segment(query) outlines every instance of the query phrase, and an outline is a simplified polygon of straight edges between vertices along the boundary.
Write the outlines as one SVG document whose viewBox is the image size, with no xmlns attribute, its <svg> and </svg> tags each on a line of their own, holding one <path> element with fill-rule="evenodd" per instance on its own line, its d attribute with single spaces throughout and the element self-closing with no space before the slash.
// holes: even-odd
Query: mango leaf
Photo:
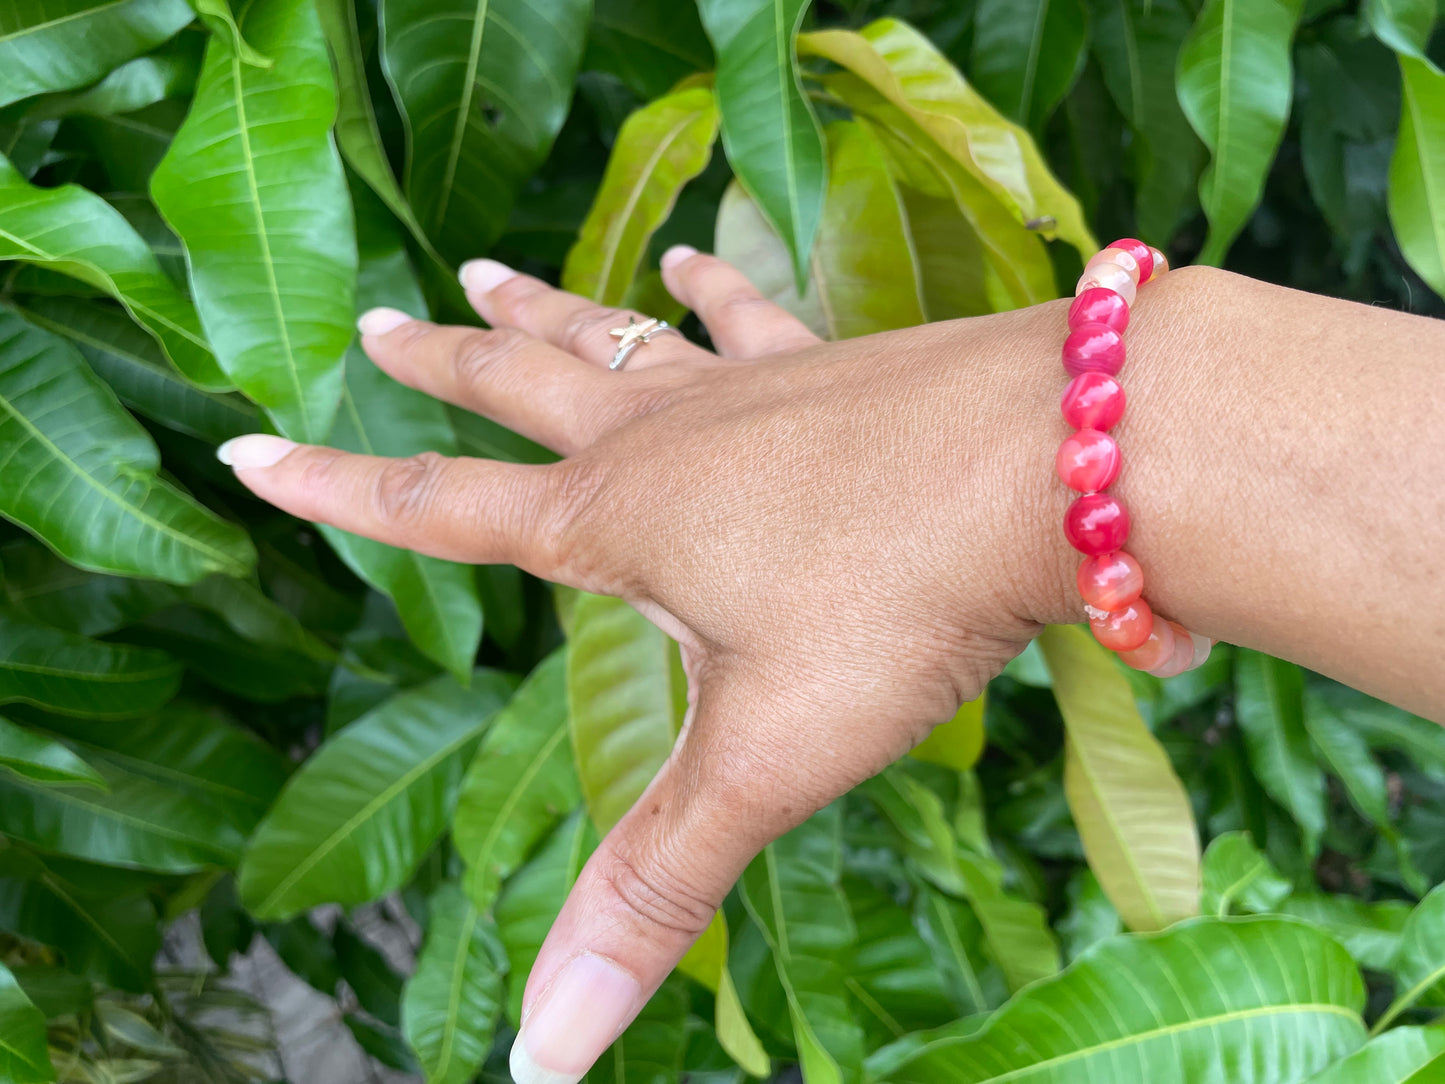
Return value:
<svg viewBox="0 0 1445 1084">
<path fill-rule="evenodd" d="M 149 55 L 138 57 L 118 66 L 92 87 L 78 93 L 52 95 L 35 103 L 26 113 L 32 117 L 65 116 L 107 116 L 138 111 L 170 97 L 185 97 L 193 93 L 200 66 L 201 34 L 180 35 Z"/>
<path fill-rule="evenodd" d="M 607 72 L 614 75 L 646 101 L 662 96 L 683 78 L 695 72 L 710 70 L 715 66 L 711 48 L 694 4 L 681 4 L 668 0 L 596 0 L 582 68 L 586 70 Z"/>
<path fill-rule="evenodd" d="M 1247 833 L 1242 831 L 1225 833 L 1211 842 L 1203 857 L 1203 912 L 1225 918 L 1236 908 L 1255 913 L 1274 911 L 1291 892 L 1292 885 L 1276 871 L 1269 861 L 1257 848 Z"/>
<path fill-rule="evenodd" d="M 1435 1008 L 1445 1006 L 1445 884 L 1437 887 L 1416 906 L 1405 923 L 1392 968 L 1397 983 L 1395 1000 L 1375 1024 L 1372 1034 L 1382 1033 L 1404 1010 L 1418 1005 Z"/>
<path fill-rule="evenodd" d="M 1303 697 L 1303 721 L 1311 742 L 1332 774 L 1341 780 L 1353 804 L 1373 824 L 1388 836 L 1394 835 L 1394 819 L 1391 814 L 1387 783 L 1383 769 L 1371 754 L 1365 737 L 1332 708 L 1331 703 L 1311 689 L 1305 689 Z"/>
<path fill-rule="evenodd" d="M 867 1047 L 872 1050 L 909 1032 L 940 1025 L 958 1016 L 944 974 L 936 963 L 933 948 L 915 927 L 910 913 L 888 891 L 862 878 L 845 877 L 843 884 L 858 935 L 846 962 L 846 987 L 859 1006 L 854 1015 L 865 1025 Z"/>
<path fill-rule="evenodd" d="M 678 970 L 701 984 L 715 995 L 714 1027 L 719 1045 L 749 1076 L 768 1077 L 771 1067 L 770 1059 L 750 1023 L 728 966 L 730 939 L 727 917 L 719 910 L 701 936 L 678 964 Z"/>
<path fill-rule="evenodd" d="M 1188 796 L 1167 755 L 1140 716 L 1128 683 L 1108 652 L 1077 626 L 1052 626 L 1039 639 L 1066 729 L 1065 790 L 1090 866 L 1127 926 L 1138 931 L 1157 930 L 1198 913 L 1201 874 L 1198 834 Z"/>
<path fill-rule="evenodd" d="M 180 685 L 180 666 L 161 652 L 95 641 L 38 625 L 28 624 L 0 612 L 0 703 L 20 702 L 63 714 L 99 719 L 123 719 L 152 712 L 168 701 Z"/>
<path fill-rule="evenodd" d="M 502 884 L 563 816 L 577 806 L 581 795 L 569 746 L 565 650 L 552 653 L 532 672 L 494 722 L 470 764 L 462 782 L 453 823 L 454 844 L 469 870 L 464 886 L 471 903 L 480 911 L 489 911 Z"/>
<path fill-rule="evenodd" d="M 297 0 L 258 0 L 244 8 L 239 25 L 249 43 L 274 61 L 268 68 L 245 64 L 228 34 L 210 38 L 193 106 L 149 182 L 154 202 L 187 249 L 196 306 L 221 368 L 252 399 L 267 410 L 281 433 L 301 441 L 324 441 L 339 401 L 342 356 L 353 334 L 356 251 L 351 210 L 341 163 L 329 131 L 337 109 L 331 69 L 313 5 Z"/>
<path fill-rule="evenodd" d="M 0 257 L 47 267 L 98 288 L 121 302 L 136 321 L 145 327 L 189 380 L 203 388 L 224 390 L 230 386 L 204 338 L 194 308 L 165 275 L 148 245 L 118 211 L 92 192 L 74 185 L 42 188 L 29 184 L 9 162 L 0 158 Z"/>
<path fill-rule="evenodd" d="M 37 783 L 65 783 L 89 785 L 103 789 L 104 783 L 99 774 L 66 746 L 0 717 L 0 768 L 7 769 L 20 778 Z"/>
<path fill-rule="evenodd" d="M 1107 897 L 1093 872 L 1085 868 L 1077 871 L 1069 878 L 1066 888 L 1069 903 L 1068 911 L 1055 923 L 1065 960 L 1071 963 L 1093 946 L 1123 932 L 1123 921 Z"/>
<path fill-rule="evenodd" d="M 1289 812 L 1304 834 L 1308 855 L 1316 854 L 1325 824 L 1325 775 L 1315 760 L 1303 719 L 1303 678 L 1298 666 L 1242 648 L 1237 656 L 1235 672 L 1236 714 L 1255 773 L 1266 792 Z"/>
<path fill-rule="evenodd" d="M 1401 53 L 1400 64 L 1403 82 L 1403 101 L 1398 138 L 1391 162 L 1388 205 L 1390 218 L 1401 251 L 1411 266 L 1437 294 L 1445 298 L 1445 212 L 1440 208 L 1445 207 L 1445 74 L 1427 61 Z"/>
<path fill-rule="evenodd" d="M 475 1077 L 487 1055 L 503 1006 L 503 982 L 508 964 L 492 920 L 472 905 L 463 891 L 453 883 L 445 883 L 431 897 L 426 939 L 418 958 L 416 972 L 406 986 L 402 1003 L 403 1031 L 420 1064 L 429 1084 L 465 1084 Z"/>
<path fill-rule="evenodd" d="M 501 234 L 518 189 L 545 158 L 566 115 L 585 38 L 589 4 L 580 0 L 382 0 L 382 65 L 398 97 L 407 129 L 406 194 L 424 230 L 448 260 L 458 261 L 484 252 Z"/>
<path fill-rule="evenodd" d="M 1371 748 L 1397 751 L 1409 757 L 1422 767 L 1445 770 L 1445 727 L 1414 715 L 1349 688 L 1333 683 L 1310 688 L 1310 695 L 1344 720 L 1346 724 L 1363 735 Z"/>
<path fill-rule="evenodd" d="M 38 94 L 87 86 L 129 59 L 151 50 L 192 21 L 193 13 L 185 0 L 20 0 L 0 18 L 0 106 Z"/>
<path fill-rule="evenodd" d="M 807 280 L 809 255 L 818 229 L 827 187 L 825 148 L 819 122 L 802 88 L 794 45 L 809 0 L 699 0 L 698 10 L 717 55 L 716 85 L 725 151 L 734 172 L 786 246 L 800 292 Z"/>
<path fill-rule="evenodd" d="M 923 886 L 915 898 L 914 921 L 921 935 L 933 950 L 935 965 L 960 1015 L 967 1016 L 986 1012 L 1004 1002 L 1009 994 L 1001 970 L 987 959 L 982 948 L 983 928 L 970 907 L 929 886 Z"/>
<path fill-rule="evenodd" d="M 117 309 L 103 303 L 76 298 L 34 296 L 12 304 L 30 324 L 68 340 L 126 407 L 169 429 L 217 445 L 233 437 L 258 430 L 259 414 L 241 395 L 205 392 L 184 379 L 149 335 Z"/>
<path fill-rule="evenodd" d="M 1006 116 L 1031 129 L 1038 131 L 1072 86 L 1083 63 L 1087 33 L 1086 13 L 1081 0 L 981 0 L 976 9 L 971 71 L 975 84 Z"/>
<path fill-rule="evenodd" d="M 938 321 L 985 314 L 992 311 L 988 298 L 983 247 L 977 234 L 951 198 L 928 194 L 906 185 L 899 185 L 910 239 L 917 264 L 921 300 L 926 321 Z"/>
<path fill-rule="evenodd" d="M 403 625 L 418 648 L 464 682 L 472 668 L 482 633 L 483 617 L 473 568 L 387 545 L 323 525 L 319 529 L 335 551 L 358 576 L 394 601 Z M 341 408 L 328 442 L 338 448 L 362 454 L 403 457 L 427 451 L 455 456 L 458 446 L 444 406 L 435 399 L 398 383 L 374 364 L 354 341 L 345 356 Z M 399 237 L 383 220 L 384 214 L 364 192 L 358 191 L 358 237 L 363 258 L 357 299 L 362 310 L 384 305 L 425 316 L 425 304 Z"/>
<path fill-rule="evenodd" d="M 679 977 L 671 976 L 655 993 L 638 1016 L 599 1059 L 587 1075 L 588 1084 L 676 1084 L 681 1080 L 684 1057 L 689 1048 L 688 1012 L 690 1000 L 686 986 Z"/>
<path fill-rule="evenodd" d="M 240 871 L 240 894 L 249 911 L 259 919 L 284 919 L 325 901 L 352 904 L 370 901 L 405 884 L 445 828 L 470 750 L 512 691 L 512 681 L 500 673 L 482 670 L 474 674 L 470 688 L 463 688 L 449 675 L 397 695 L 330 738 L 291 779 L 254 834 Z"/>
<path fill-rule="evenodd" d="M 910 752 L 915 759 L 960 771 L 971 771 L 982 754 L 986 739 L 984 721 L 985 715 L 986 693 L 976 699 L 962 704 L 952 719 L 934 728 L 928 737 Z"/>
<path fill-rule="evenodd" d="M 948 156 L 995 195 L 1017 221 L 1048 239 L 1059 238 L 1074 246 L 1085 258 L 1098 248 L 1085 223 L 1078 203 L 1052 174 L 1028 133 L 999 114 L 921 33 L 899 20 L 879 19 L 859 32 L 823 31 L 802 35 L 798 41 L 801 54 L 822 56 L 851 71 L 918 125 Z"/>
<path fill-rule="evenodd" d="M 1038 980 L 1056 974 L 1060 966 L 1059 946 L 1049 928 L 1046 915 L 1036 903 L 1008 894 L 1004 889 L 1002 866 L 995 857 L 960 849 L 958 859 L 964 880 L 963 893 L 983 927 L 988 951 L 1002 970 L 1009 990 L 1017 991 Z"/>
<path fill-rule="evenodd" d="M 1289 52 L 1304 0 L 1207 0 L 1180 52 L 1177 76 L 1178 99 L 1190 124 L 1212 153 L 1212 160 L 1201 179 L 1199 192 L 1211 228 L 1198 262 L 1219 265 L 1262 197 L 1265 180 L 1288 119 L 1293 83 Z"/>
<path fill-rule="evenodd" d="M 1153 935 L 1127 935 L 1099 944 L 1057 977 L 1040 982 L 1013 999 L 974 1034 L 932 1041 L 888 1076 L 896 1084 L 983 1084 L 1002 1081 L 1059 1084 L 1085 1079 L 1194 1080 L 1231 1077 L 1240 1065 L 1253 1067 L 1253 1084 L 1284 1084 L 1304 1079 L 1362 1044 L 1364 989 L 1357 968 L 1340 946 L 1320 932 L 1290 920 L 1253 918 L 1238 920 L 1197 919 Z"/>
<path fill-rule="evenodd" d="M 1445 1069 L 1445 1029 L 1433 1028 L 1400 1027 L 1378 1036 L 1356 1051 L 1309 1080 L 1307 1084 L 1357 1084 L 1362 1081 L 1371 1084 L 1427 1084 L 1432 1078 L 1422 1074 L 1429 1068 Z"/>
<path fill-rule="evenodd" d="M 622 305 L 639 269 L 654 231 L 667 220 L 682 188 L 708 165 L 717 131 L 717 106 L 710 87 L 691 87 L 655 100 L 629 116 L 620 130 L 609 157 L 602 184 L 563 269 L 562 288 L 609 306 Z"/>
<path fill-rule="evenodd" d="M 822 338 L 842 339 L 924 323 L 916 266 L 899 195 L 879 145 L 867 129 L 857 123 L 839 122 L 828 126 L 829 170 L 827 197 L 817 236 L 808 260 L 808 286 L 799 298 L 786 249 L 754 203 L 736 183 L 729 187 L 718 210 L 715 251 L 735 266 L 747 268 L 750 280 L 765 295 L 794 313 Z"/>
<path fill-rule="evenodd" d="M 749 865 L 740 882 L 744 904 L 766 940 L 786 996 L 803 1077 L 810 1084 L 841 1084 L 860 1080 L 864 1035 L 849 1011 L 841 957 L 856 940 L 856 930 L 840 882 L 842 808 L 835 803 L 770 845 Z"/>
<path fill-rule="evenodd" d="M 20 987 L 9 969 L 0 962 L 0 1078 L 20 1084 L 42 1084 L 56 1079 L 47 1048 L 45 1016 L 36 1008 Z"/>
<path fill-rule="evenodd" d="M 160 947 L 161 936 L 155 907 L 143 893 L 110 891 L 103 883 L 94 887 L 67 877 L 50 863 L 12 847 L 0 851 L 0 927 L 61 951 L 68 969 L 93 981 L 136 992 L 145 991 L 151 981 L 154 959 Z"/>
<path fill-rule="evenodd" d="M 1276 909 L 1281 913 L 1303 920 L 1327 932 L 1343 945 L 1360 966 L 1375 971 L 1388 971 L 1397 956 L 1403 932 L 1411 912 L 1411 906 L 1400 899 L 1368 903 L 1351 896 L 1319 893 L 1305 893 L 1291 896 L 1280 903 Z"/>
<path fill-rule="evenodd" d="M 332 942 L 340 975 L 355 996 L 357 1003 L 372 1017 L 389 1028 L 400 1028 L 400 1010 L 404 979 L 393 968 L 384 955 L 346 921 L 342 919 L 332 932 Z"/>
<path fill-rule="evenodd" d="M 1426 51 L 1438 13 L 1437 0 L 1363 0 L 1363 13 L 1372 33 L 1382 42 L 1400 54 L 1426 61 Z"/>
</svg>

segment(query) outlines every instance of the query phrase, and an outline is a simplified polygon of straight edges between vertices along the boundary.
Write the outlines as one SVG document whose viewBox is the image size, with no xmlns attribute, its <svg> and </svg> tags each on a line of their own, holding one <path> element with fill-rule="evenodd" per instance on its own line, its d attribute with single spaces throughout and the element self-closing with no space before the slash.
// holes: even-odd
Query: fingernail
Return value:
<svg viewBox="0 0 1445 1084">
<path fill-rule="evenodd" d="M 669 248 L 660 258 L 660 266 L 664 269 L 670 269 L 685 260 L 697 254 L 698 250 L 692 246 L 684 244 L 678 244 Z"/>
<path fill-rule="evenodd" d="M 412 320 L 411 316 L 397 309 L 381 307 L 369 310 L 358 319 L 357 326 L 361 333 L 367 335 L 380 335 L 385 334 Z"/>
<path fill-rule="evenodd" d="M 641 990 L 638 981 L 613 963 L 595 955 L 583 954 L 569 962 L 543 993 L 527 1017 L 511 1049 L 510 1066 L 515 1084 L 577 1084 L 596 1059 L 614 1042 L 641 1007 Z"/>
<path fill-rule="evenodd" d="M 280 437 L 266 434 L 250 434 L 228 440 L 217 448 L 216 455 L 220 462 L 237 470 L 271 467 L 296 447 L 295 443 Z"/>
<path fill-rule="evenodd" d="M 517 275 L 516 271 L 502 263 L 489 259 L 477 259 L 464 262 L 459 269 L 459 279 L 466 290 L 479 293 L 489 293 L 502 283 Z"/>
</svg>

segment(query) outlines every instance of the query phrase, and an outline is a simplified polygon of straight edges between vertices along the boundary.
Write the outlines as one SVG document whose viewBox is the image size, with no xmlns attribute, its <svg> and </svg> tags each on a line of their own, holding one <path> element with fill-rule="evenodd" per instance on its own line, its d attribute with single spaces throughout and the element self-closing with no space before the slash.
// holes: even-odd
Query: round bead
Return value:
<svg viewBox="0 0 1445 1084">
<path fill-rule="evenodd" d="M 1123 297 L 1115 291 L 1098 287 L 1085 290 L 1076 297 L 1068 312 L 1068 327 L 1072 330 L 1086 323 L 1104 323 L 1122 334 L 1126 330 L 1130 315 L 1128 306 Z"/>
<path fill-rule="evenodd" d="M 1088 557 L 1081 563 L 1077 575 L 1077 583 L 1080 594 L 1086 604 L 1102 611 L 1118 610 L 1139 598 L 1144 587 L 1144 577 L 1138 562 L 1129 554 L 1121 550 Z"/>
<path fill-rule="evenodd" d="M 1128 306 L 1133 304 L 1137 294 L 1137 285 L 1130 272 L 1116 263 L 1109 262 L 1098 264 L 1086 269 L 1076 285 L 1076 296 L 1087 289 L 1097 287 L 1110 289 L 1120 294 Z"/>
<path fill-rule="evenodd" d="M 1067 539 L 1074 548 L 1087 555 L 1097 555 L 1120 549 L 1128 538 L 1130 518 L 1125 506 L 1116 498 L 1103 492 L 1080 496 L 1070 505 L 1065 516 L 1064 528 Z"/>
<path fill-rule="evenodd" d="M 1202 666 L 1208 659 L 1214 642 L 1206 637 L 1190 632 L 1190 636 L 1193 644 L 1194 653 L 1187 670 L 1193 670 Z"/>
<path fill-rule="evenodd" d="M 1160 666 L 1172 657 L 1175 645 L 1175 636 L 1170 623 L 1164 620 L 1155 620 L 1148 638 L 1137 648 L 1120 652 L 1119 657 L 1127 665 L 1136 670 L 1147 671 Z"/>
<path fill-rule="evenodd" d="M 1123 249 L 1111 246 L 1098 252 L 1087 261 L 1085 267 L 1086 274 L 1091 268 L 1107 263 L 1113 263 L 1125 269 L 1130 275 L 1136 285 L 1146 280 L 1141 277 L 1141 266 L 1132 254 Z"/>
<path fill-rule="evenodd" d="M 1150 277 L 1147 281 L 1151 281 L 1160 277 L 1169 270 L 1169 265 L 1167 259 L 1159 249 L 1151 247 L 1151 256 L 1153 261 L 1153 265 Z"/>
<path fill-rule="evenodd" d="M 1112 375 L 1118 373 L 1126 359 L 1123 338 L 1119 332 L 1105 323 L 1083 324 L 1069 333 L 1064 342 L 1062 354 L 1064 368 L 1072 377 L 1086 371 L 1099 371 Z"/>
<path fill-rule="evenodd" d="M 1056 455 L 1056 469 L 1065 486 L 1082 493 L 1091 493 L 1107 489 L 1118 476 L 1122 461 L 1118 445 L 1108 434 L 1094 429 L 1082 429 L 1063 440 Z"/>
<path fill-rule="evenodd" d="M 1194 650 L 1191 636 L 1188 631 L 1175 622 L 1167 622 L 1174 634 L 1174 646 L 1171 655 L 1156 666 L 1146 671 L 1153 676 L 1160 678 L 1174 677 L 1188 669 L 1194 655 Z"/>
<path fill-rule="evenodd" d="M 1116 611 L 1091 611 L 1090 616 L 1090 625 L 1096 639 L 1105 647 L 1118 652 L 1130 651 L 1141 647 L 1149 637 L 1155 622 L 1149 604 L 1141 598 Z"/>
<path fill-rule="evenodd" d="M 1139 279 L 1140 283 L 1149 281 L 1153 272 L 1153 251 L 1150 246 L 1135 238 L 1124 238 L 1111 243 L 1108 247 L 1112 249 L 1122 249 L 1135 259 L 1139 267 Z"/>
<path fill-rule="evenodd" d="M 1066 388 L 1061 399 L 1061 411 L 1066 422 L 1077 429 L 1109 430 L 1121 419 L 1127 401 L 1122 385 L 1111 374 L 1095 371 L 1086 371 L 1075 377 Z"/>
</svg>

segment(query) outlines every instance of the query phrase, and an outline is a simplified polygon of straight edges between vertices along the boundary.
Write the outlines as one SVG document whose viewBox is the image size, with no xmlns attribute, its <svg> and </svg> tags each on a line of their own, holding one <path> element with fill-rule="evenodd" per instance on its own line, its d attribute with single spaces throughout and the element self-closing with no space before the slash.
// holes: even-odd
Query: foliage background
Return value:
<svg viewBox="0 0 1445 1084">
<path fill-rule="evenodd" d="M 553 592 L 509 568 L 464 569 L 294 521 L 248 498 L 211 456 L 216 442 L 260 427 L 394 456 L 432 450 L 541 462 L 549 454 L 493 424 L 426 401 L 379 374 L 352 343 L 355 311 L 381 303 L 469 322 L 453 267 L 484 251 L 603 301 L 682 319 L 658 288 L 656 254 L 678 240 L 723 251 L 823 333 L 837 337 L 1037 302 L 1067 289 L 1096 236 L 1143 235 L 1180 263 L 1201 258 L 1276 282 L 1439 316 L 1445 305 L 1445 79 L 1433 0 L 862 0 L 852 3 L 584 0 L 254 0 L 232 12 L 219 0 L 13 0 L 0 15 L 0 705 L 0 1081 L 268 1080 L 278 1074 L 257 1010 L 227 979 L 234 957 L 261 935 L 296 974 L 330 996 L 368 1057 L 440 1082 L 502 1077 L 527 969 L 580 861 L 642 788 L 672 742 L 682 685 L 672 646 L 620 602 Z M 768 848 L 680 971 L 593 1073 L 593 1079 L 879 1081 L 1424 1081 L 1445 1079 L 1445 846 L 1445 731 L 1280 661 L 1221 646 L 1204 670 L 1163 683 L 1118 669 L 1077 630 L 1054 629 L 912 756 Z M 383 897 L 402 904 L 425 939 L 404 975 L 358 932 Z M 163 930 L 196 911 L 210 961 L 202 971 L 157 959 Z"/>
</svg>

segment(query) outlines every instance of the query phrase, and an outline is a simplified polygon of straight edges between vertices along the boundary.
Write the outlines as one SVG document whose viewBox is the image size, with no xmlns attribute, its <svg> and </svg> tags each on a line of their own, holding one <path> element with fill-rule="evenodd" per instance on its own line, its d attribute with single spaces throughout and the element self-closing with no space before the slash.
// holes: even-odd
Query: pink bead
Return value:
<svg viewBox="0 0 1445 1084">
<path fill-rule="evenodd" d="M 1128 306 L 1134 304 L 1137 292 L 1137 286 L 1130 272 L 1116 263 L 1110 262 L 1095 265 L 1085 270 L 1076 287 L 1076 296 L 1087 289 L 1098 287 L 1113 290 L 1121 295 Z"/>
<path fill-rule="evenodd" d="M 1118 373 L 1125 360 L 1125 351 L 1123 339 L 1119 332 L 1106 324 L 1094 323 L 1083 325 L 1071 331 L 1065 340 L 1062 351 L 1063 366 L 1072 377 L 1086 371 L 1100 371 L 1112 375 Z"/>
<path fill-rule="evenodd" d="M 1064 528 L 1067 539 L 1074 548 L 1087 555 L 1098 555 L 1122 548 L 1129 534 L 1130 520 L 1128 512 L 1118 499 L 1106 493 L 1095 493 L 1078 497 L 1066 511 Z"/>
<path fill-rule="evenodd" d="M 1105 430 L 1112 428 L 1121 418 L 1127 403 L 1122 385 L 1111 374 L 1095 371 L 1086 371 L 1075 377 L 1066 388 L 1061 399 L 1061 411 L 1066 422 L 1075 428 Z"/>
<path fill-rule="evenodd" d="M 1169 264 L 1167 259 L 1161 251 L 1156 248 L 1151 248 L 1151 255 L 1153 262 L 1153 266 L 1150 277 L 1147 281 L 1152 281 L 1160 277 L 1169 270 Z"/>
<path fill-rule="evenodd" d="M 1188 669 L 1194 655 L 1194 649 L 1191 636 L 1186 629 L 1174 622 L 1168 622 L 1174 634 L 1174 649 L 1170 656 L 1155 667 L 1147 671 L 1153 676 L 1160 678 L 1174 677 Z"/>
<path fill-rule="evenodd" d="M 1126 330 L 1129 320 L 1129 308 L 1122 296 L 1112 290 L 1096 287 L 1085 290 L 1076 297 L 1068 312 L 1068 327 L 1072 330 L 1086 323 L 1104 323 L 1121 333 Z"/>
<path fill-rule="evenodd" d="M 1124 238 L 1111 243 L 1108 247 L 1112 249 L 1122 249 L 1135 259 L 1139 267 L 1139 282 L 1147 282 L 1152 275 L 1154 263 L 1153 258 L 1153 250 L 1146 243 L 1134 238 Z"/>
<path fill-rule="evenodd" d="M 1112 263 L 1124 268 L 1130 275 L 1137 286 L 1141 281 L 1141 269 L 1139 263 L 1127 250 L 1111 247 L 1099 251 L 1087 261 L 1085 267 L 1086 274 L 1093 267 L 1108 263 Z"/>
<path fill-rule="evenodd" d="M 1138 563 L 1130 554 L 1120 550 L 1088 557 L 1081 563 L 1077 575 L 1078 589 L 1086 605 L 1102 611 L 1110 611 L 1120 609 L 1140 597 L 1144 584 L 1143 572 Z"/>
<path fill-rule="evenodd" d="M 1175 636 L 1170 623 L 1164 620 L 1155 620 L 1148 638 L 1137 648 L 1120 652 L 1119 657 L 1127 665 L 1136 670 L 1147 671 L 1160 666 L 1172 657 L 1175 645 Z"/>
<path fill-rule="evenodd" d="M 1091 610 L 1089 614 L 1091 628 L 1097 641 L 1110 650 L 1121 652 L 1137 649 L 1148 640 L 1154 624 L 1154 617 L 1148 604 L 1141 598 L 1118 610 L 1108 611 Z"/>
<path fill-rule="evenodd" d="M 1063 440 L 1056 455 L 1056 469 L 1065 486 L 1082 493 L 1091 493 L 1106 489 L 1117 478 L 1122 461 L 1117 443 L 1106 433 L 1092 429 L 1082 429 Z"/>
</svg>

